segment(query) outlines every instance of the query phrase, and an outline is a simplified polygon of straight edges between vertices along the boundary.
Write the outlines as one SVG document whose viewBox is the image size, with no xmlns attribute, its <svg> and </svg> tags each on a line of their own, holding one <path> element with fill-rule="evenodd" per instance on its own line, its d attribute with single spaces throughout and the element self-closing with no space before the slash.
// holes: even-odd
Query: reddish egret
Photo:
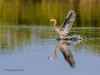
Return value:
<svg viewBox="0 0 100 75">
<path fill-rule="evenodd" d="M 67 36 L 69 31 L 73 24 L 76 16 L 76 13 L 72 10 L 70 10 L 66 18 L 65 19 L 64 23 L 62 25 L 59 29 L 56 27 L 57 22 L 56 19 L 53 19 L 49 20 L 54 22 L 54 28 L 57 33 L 60 34 L 60 38 L 62 38 L 62 39 L 66 37 Z"/>
<path fill-rule="evenodd" d="M 60 44 L 57 46 L 56 47 L 54 50 L 54 54 L 51 58 L 50 56 L 50 60 L 54 60 L 58 57 L 57 56 L 56 52 L 57 54 L 57 50 L 60 50 L 63 55 L 65 59 L 73 69 L 75 66 L 75 61 L 73 56 L 68 46 L 68 43 L 64 40 L 60 40 Z"/>
</svg>

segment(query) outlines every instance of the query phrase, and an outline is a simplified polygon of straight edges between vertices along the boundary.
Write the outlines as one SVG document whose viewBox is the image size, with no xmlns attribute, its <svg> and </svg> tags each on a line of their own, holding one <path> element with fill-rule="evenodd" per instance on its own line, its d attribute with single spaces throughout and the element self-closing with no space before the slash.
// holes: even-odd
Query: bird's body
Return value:
<svg viewBox="0 0 100 75">
<path fill-rule="evenodd" d="M 68 34 L 69 31 L 72 26 L 76 16 L 76 13 L 72 10 L 70 10 L 66 18 L 65 19 L 64 23 L 62 25 L 59 29 L 56 27 L 57 22 L 56 19 L 52 19 L 49 21 L 54 21 L 54 28 L 57 33 L 60 34 L 60 38 L 65 38 Z"/>
<path fill-rule="evenodd" d="M 68 33 L 74 22 L 76 15 L 76 13 L 72 10 L 70 10 L 67 16 L 64 21 L 64 22 L 60 28 L 58 29 L 56 26 L 57 22 L 56 19 L 53 19 L 49 20 L 54 22 L 54 28 L 57 33 L 60 34 L 60 40 L 61 38 L 60 43 L 58 46 L 56 46 L 55 50 L 54 48 L 54 53 L 53 57 L 50 57 L 50 60 L 55 60 L 57 57 L 56 51 L 59 50 L 60 50 L 63 55 L 65 59 L 73 69 L 75 66 L 75 61 L 73 56 L 68 46 L 68 44 L 62 39 L 65 39 L 68 34 Z"/>
</svg>

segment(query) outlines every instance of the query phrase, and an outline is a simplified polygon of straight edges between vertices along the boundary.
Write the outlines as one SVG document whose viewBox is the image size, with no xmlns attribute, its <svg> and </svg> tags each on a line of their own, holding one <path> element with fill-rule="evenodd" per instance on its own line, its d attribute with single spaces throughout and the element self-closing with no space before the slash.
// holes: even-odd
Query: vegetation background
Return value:
<svg viewBox="0 0 100 75">
<path fill-rule="evenodd" d="M 99 27 L 100 23 L 100 0 L 0 0 L 0 25 L 15 25 L 13 26 L 17 25 L 24 26 L 22 25 L 27 26 L 27 25 L 30 26 L 37 25 L 48 26 L 52 26 L 52 22 L 51 24 L 48 20 L 52 18 L 53 18 L 57 19 L 58 23 L 58 25 L 61 25 L 63 23 L 64 19 L 67 15 L 69 10 L 73 10 L 75 11 L 77 16 L 76 15 L 76 19 L 75 22 L 73 26 L 76 27 Z"/>
</svg>

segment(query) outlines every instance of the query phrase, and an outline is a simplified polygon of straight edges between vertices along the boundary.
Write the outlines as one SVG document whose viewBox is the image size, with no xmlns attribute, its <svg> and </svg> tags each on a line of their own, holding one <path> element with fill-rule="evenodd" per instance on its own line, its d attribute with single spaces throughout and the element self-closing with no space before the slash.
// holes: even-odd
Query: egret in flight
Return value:
<svg viewBox="0 0 100 75">
<path fill-rule="evenodd" d="M 64 39 L 68 34 L 68 33 L 74 22 L 76 15 L 76 13 L 72 10 L 70 10 L 67 16 L 64 21 L 64 22 L 60 28 L 59 29 L 56 27 L 57 21 L 56 19 L 53 19 L 49 20 L 54 22 L 54 28 L 57 33 L 60 34 L 60 38 Z"/>
</svg>

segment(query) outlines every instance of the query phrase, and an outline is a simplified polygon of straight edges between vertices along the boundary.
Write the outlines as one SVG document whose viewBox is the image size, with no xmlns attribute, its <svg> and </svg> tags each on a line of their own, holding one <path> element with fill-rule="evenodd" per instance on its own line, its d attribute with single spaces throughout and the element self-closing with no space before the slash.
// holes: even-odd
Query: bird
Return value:
<svg viewBox="0 0 100 75">
<path fill-rule="evenodd" d="M 75 61 L 73 56 L 69 48 L 68 43 L 64 40 L 60 40 L 60 44 L 55 47 L 53 56 L 48 58 L 51 60 L 56 60 L 57 56 L 56 52 L 57 54 L 57 50 L 60 50 L 64 57 L 65 61 L 67 61 L 69 65 L 73 68 L 75 67 Z"/>
<path fill-rule="evenodd" d="M 70 10 L 67 16 L 64 21 L 64 23 L 60 26 L 62 27 L 58 28 L 56 27 L 57 23 L 57 20 L 55 19 L 53 19 L 49 20 L 54 22 L 54 29 L 59 35 L 60 33 L 60 38 L 63 39 L 68 35 L 68 33 L 72 26 L 75 20 L 76 14 L 73 10 Z"/>
</svg>

